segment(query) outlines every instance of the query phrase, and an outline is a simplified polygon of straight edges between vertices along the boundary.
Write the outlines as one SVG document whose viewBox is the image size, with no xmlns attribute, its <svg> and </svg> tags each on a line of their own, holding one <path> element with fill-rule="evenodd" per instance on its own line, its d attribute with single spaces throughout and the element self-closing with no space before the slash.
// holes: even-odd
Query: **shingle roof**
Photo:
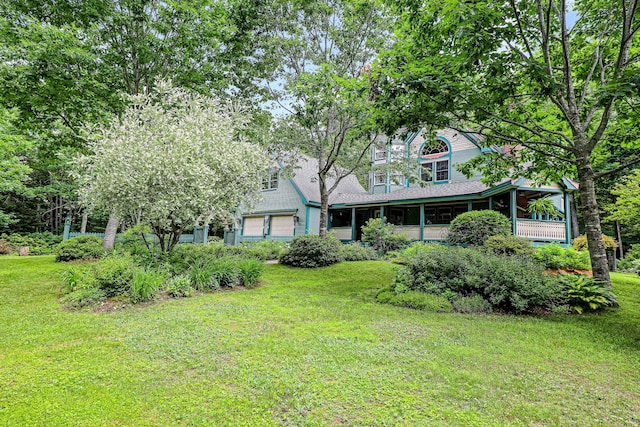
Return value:
<svg viewBox="0 0 640 427">
<path fill-rule="evenodd" d="M 318 160 L 304 155 L 299 155 L 297 163 L 293 170 L 293 181 L 305 198 L 308 203 L 320 203 L 320 194 L 318 180 Z M 368 194 L 364 188 L 360 184 L 353 173 L 341 180 L 338 186 L 330 196 L 329 204 L 334 203 L 334 199 L 344 193 L 355 194 Z M 334 179 L 328 178 L 328 185 L 332 186 L 335 181 Z"/>
<path fill-rule="evenodd" d="M 491 188 L 479 181 L 467 181 L 454 183 L 430 185 L 423 187 L 412 187 L 383 194 L 344 193 L 337 195 L 331 200 L 331 204 L 357 204 L 380 203 L 403 200 L 420 199 L 427 199 L 451 197 L 465 195 L 470 195 L 479 194 Z"/>
</svg>

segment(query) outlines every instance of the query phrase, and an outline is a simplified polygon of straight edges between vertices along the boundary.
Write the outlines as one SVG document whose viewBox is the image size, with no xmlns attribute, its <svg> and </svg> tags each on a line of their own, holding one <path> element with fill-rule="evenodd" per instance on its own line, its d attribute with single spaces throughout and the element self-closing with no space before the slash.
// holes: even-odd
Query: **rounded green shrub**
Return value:
<svg viewBox="0 0 640 427">
<path fill-rule="evenodd" d="M 323 239 L 318 235 L 302 235 L 294 238 L 291 242 L 289 248 L 281 257 L 279 263 L 296 267 L 309 268 L 323 267 L 338 263 L 342 260 L 340 253 L 342 244 L 338 239 L 330 235 Z"/>
<path fill-rule="evenodd" d="M 170 279 L 166 286 L 167 293 L 172 297 L 176 298 L 189 297 L 193 295 L 194 291 L 193 287 L 191 285 L 191 281 L 188 276 L 183 275 L 179 275 L 174 277 Z"/>
<path fill-rule="evenodd" d="M 102 246 L 102 239 L 96 236 L 89 235 L 85 235 L 72 238 L 62 242 L 58 246 L 56 256 L 56 262 L 64 262 L 76 260 L 91 259 L 97 259 L 102 257 L 105 253 Z"/>
<path fill-rule="evenodd" d="M 533 255 L 534 249 L 528 239 L 512 235 L 513 234 L 505 235 L 501 234 L 488 237 L 484 244 L 484 248 L 488 251 L 494 254 L 504 256 L 518 256 L 529 257 Z"/>
<path fill-rule="evenodd" d="M 348 244 L 343 245 L 340 250 L 343 261 L 360 261 L 373 260 L 377 259 L 377 253 L 372 247 L 364 246 L 358 243 L 354 243 Z"/>
<path fill-rule="evenodd" d="M 451 223 L 447 237 L 447 243 L 455 245 L 483 246 L 488 237 L 498 235 L 510 235 L 512 227 L 509 219 L 503 215 L 497 212 L 489 210 L 478 210 L 464 213 L 456 217 Z"/>
</svg>

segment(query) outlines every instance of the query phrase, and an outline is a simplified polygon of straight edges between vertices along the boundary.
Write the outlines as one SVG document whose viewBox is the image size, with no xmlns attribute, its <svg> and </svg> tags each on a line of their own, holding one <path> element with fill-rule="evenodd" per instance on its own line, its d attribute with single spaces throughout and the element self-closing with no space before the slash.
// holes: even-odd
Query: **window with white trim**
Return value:
<svg viewBox="0 0 640 427">
<path fill-rule="evenodd" d="M 386 147 L 375 146 L 374 148 L 375 150 L 375 160 L 385 160 L 386 158 Z"/>
<path fill-rule="evenodd" d="M 383 171 L 377 171 L 375 172 L 374 173 L 374 185 L 381 185 L 386 184 L 386 173 Z"/>
<path fill-rule="evenodd" d="M 420 164 L 421 168 L 421 179 L 425 182 L 441 182 L 448 181 L 450 176 L 449 169 L 450 165 L 448 155 L 450 154 L 448 144 L 442 140 L 438 140 L 436 144 L 429 144 L 424 146 L 421 152 Z"/>
<path fill-rule="evenodd" d="M 263 178 L 262 186 L 262 190 L 274 190 L 278 188 L 278 171 L 269 171 Z"/>
</svg>

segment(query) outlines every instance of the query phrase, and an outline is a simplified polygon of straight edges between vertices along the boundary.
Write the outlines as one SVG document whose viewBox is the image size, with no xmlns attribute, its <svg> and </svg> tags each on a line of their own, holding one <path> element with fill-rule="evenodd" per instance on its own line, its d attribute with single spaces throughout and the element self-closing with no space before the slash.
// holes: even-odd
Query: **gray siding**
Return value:
<svg viewBox="0 0 640 427">
<path fill-rule="evenodd" d="M 463 174 L 456 169 L 456 164 L 467 162 L 481 153 L 480 149 L 476 148 L 458 151 L 453 151 L 452 155 L 452 159 L 451 176 L 450 182 L 461 182 L 474 180 L 478 180 L 482 177 L 477 171 L 474 176 L 468 178 Z"/>
<path fill-rule="evenodd" d="M 320 212 L 320 208 L 309 207 L 308 210 L 309 215 L 306 219 L 308 224 L 308 229 L 307 227 L 308 234 L 318 234 L 319 232 Z M 302 231 L 300 234 L 304 234 L 304 225 Z M 298 234 L 296 228 L 296 236 Z"/>
</svg>

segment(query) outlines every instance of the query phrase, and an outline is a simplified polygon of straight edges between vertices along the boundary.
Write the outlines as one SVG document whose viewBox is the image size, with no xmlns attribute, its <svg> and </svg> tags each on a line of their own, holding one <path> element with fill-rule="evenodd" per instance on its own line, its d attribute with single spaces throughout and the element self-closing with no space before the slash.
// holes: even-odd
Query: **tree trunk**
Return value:
<svg viewBox="0 0 640 427">
<path fill-rule="evenodd" d="M 109 219 L 105 231 L 103 242 L 103 247 L 105 251 L 109 252 L 113 250 L 115 245 L 115 239 L 119 223 L 119 219 L 113 214 L 109 216 Z"/>
<path fill-rule="evenodd" d="M 622 240 L 621 233 L 620 223 L 617 219 L 615 222 L 616 235 L 616 239 L 618 244 L 618 249 L 619 259 L 625 258 L 624 257 L 624 253 Z"/>
<path fill-rule="evenodd" d="M 580 188 L 580 196 L 581 206 L 592 267 L 593 277 L 598 280 L 603 282 L 610 286 L 611 284 L 608 262 L 605 248 L 602 236 L 599 211 L 595 194 L 594 175 L 589 156 L 586 156 L 576 159 Z"/>
<path fill-rule="evenodd" d="M 319 182 L 320 194 L 321 202 L 320 211 L 320 215 L 319 234 L 322 239 L 325 239 L 327 235 L 328 213 L 328 204 L 329 196 L 324 179 L 324 177 L 320 177 Z"/>
<path fill-rule="evenodd" d="M 81 224 L 80 233 L 84 234 L 86 231 L 88 219 L 88 215 L 85 211 L 82 215 L 82 219 Z"/>
</svg>

